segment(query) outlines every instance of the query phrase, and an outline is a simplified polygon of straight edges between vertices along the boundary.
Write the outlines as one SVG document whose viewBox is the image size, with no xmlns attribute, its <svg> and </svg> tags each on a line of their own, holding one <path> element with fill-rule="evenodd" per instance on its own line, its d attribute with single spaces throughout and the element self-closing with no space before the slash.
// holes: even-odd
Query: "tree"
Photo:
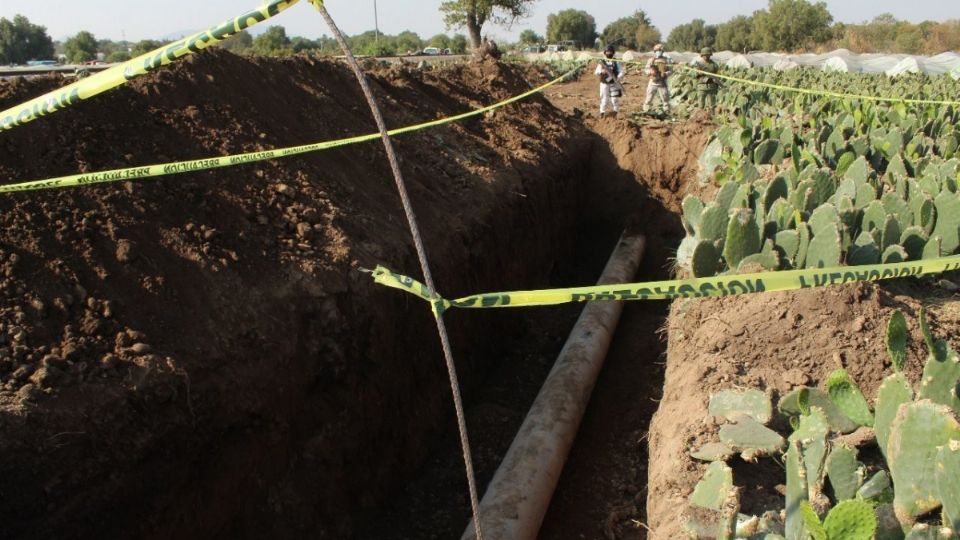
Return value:
<svg viewBox="0 0 960 540">
<path fill-rule="evenodd" d="M 278 56 L 287 55 L 292 53 L 291 40 L 288 38 L 284 27 L 279 25 L 268 27 L 265 32 L 254 39 L 252 45 L 253 51 L 260 55 L 269 56 Z"/>
<path fill-rule="evenodd" d="M 793 51 L 811 47 L 816 44 L 823 43 L 831 38 L 830 26 L 833 19 L 824 2 L 811 3 L 806 0 L 769 0 L 768 9 L 755 12 L 753 18 L 753 32 L 756 44 L 762 49 L 770 51 Z"/>
<path fill-rule="evenodd" d="M 475 49 L 480 48 L 482 27 L 488 22 L 509 25 L 521 18 L 528 16 L 530 5 L 536 0 L 446 0 L 441 3 L 440 10 L 444 15 L 444 19 L 447 29 L 467 27 L 471 47 Z"/>
<path fill-rule="evenodd" d="M 291 48 L 294 53 L 298 53 L 308 51 L 321 50 L 323 46 L 321 40 L 312 40 L 300 36 L 291 37 Z"/>
<path fill-rule="evenodd" d="M 253 47 L 253 37 L 247 30 L 243 30 L 230 37 L 220 43 L 220 46 L 236 54 L 241 54 L 249 52 Z"/>
<path fill-rule="evenodd" d="M 528 45 L 543 43 L 543 37 L 539 35 L 534 31 L 530 29 L 525 29 L 519 36 L 519 41 L 521 44 Z"/>
<path fill-rule="evenodd" d="M 746 52 L 754 48 L 752 32 L 753 26 L 753 21 L 751 17 L 740 15 L 734 17 L 725 23 L 718 25 L 715 43 L 715 47 L 719 50 L 727 50 L 739 52 Z"/>
<path fill-rule="evenodd" d="M 133 45 L 130 52 L 133 57 L 137 57 L 162 47 L 164 43 L 154 40 L 141 40 Z"/>
<path fill-rule="evenodd" d="M 548 41 L 554 43 L 571 40 L 577 42 L 581 46 L 592 46 L 597 36 L 595 19 L 583 10 L 567 9 L 548 16 L 548 20 L 546 35 Z"/>
<path fill-rule="evenodd" d="M 638 49 L 650 49 L 656 44 L 661 42 L 662 38 L 660 31 L 656 27 L 643 24 L 639 24 L 636 36 L 636 41 Z"/>
<path fill-rule="evenodd" d="M 695 19 L 689 23 L 677 26 L 671 32 L 668 38 L 666 46 L 671 50 L 680 51 L 698 51 L 704 47 L 713 47 L 715 43 L 717 31 L 717 27 L 712 25 L 706 25 L 704 20 L 700 19 Z"/>
<path fill-rule="evenodd" d="M 0 64 L 23 64 L 30 60 L 41 59 L 48 59 L 54 56 L 54 43 L 47 33 L 45 27 L 32 24 L 24 15 L 15 15 L 12 21 L 0 16 Z"/>
<path fill-rule="evenodd" d="M 468 41 L 466 36 L 462 34 L 458 33 L 453 35 L 451 39 L 450 49 L 453 54 L 464 54 L 467 50 Z"/>
<path fill-rule="evenodd" d="M 107 61 L 113 63 L 125 62 L 131 59 L 130 52 L 119 50 L 113 52 L 108 56 L 106 58 Z"/>
<path fill-rule="evenodd" d="M 98 49 L 97 39 L 89 32 L 85 31 L 81 31 L 73 37 L 68 39 L 64 45 L 64 51 L 68 61 L 72 63 L 81 63 L 95 59 Z"/>
<path fill-rule="evenodd" d="M 448 35 L 444 34 L 437 34 L 432 37 L 427 41 L 427 45 L 431 47 L 436 47 L 440 49 L 445 49 L 450 48 L 451 39 Z"/>
<path fill-rule="evenodd" d="M 624 47 L 635 50 L 639 49 L 641 45 L 638 41 L 638 37 L 642 37 L 643 48 L 648 48 L 660 41 L 660 33 L 653 25 L 647 14 L 642 10 L 638 10 L 633 15 L 615 20 L 604 28 L 601 38 L 604 44 Z"/>
</svg>

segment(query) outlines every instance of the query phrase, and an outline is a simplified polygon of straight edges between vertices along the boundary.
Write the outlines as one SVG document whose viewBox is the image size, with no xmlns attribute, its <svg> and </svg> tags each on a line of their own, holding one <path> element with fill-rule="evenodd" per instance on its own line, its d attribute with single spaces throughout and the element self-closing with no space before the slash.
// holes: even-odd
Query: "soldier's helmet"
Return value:
<svg viewBox="0 0 960 540">
<path fill-rule="evenodd" d="M 700 54 L 703 56 L 711 56 L 714 52 L 712 48 L 708 47 L 705 47 L 701 49 Z"/>
<path fill-rule="evenodd" d="M 663 45 L 659 43 L 658 43 L 653 47 L 653 51 L 663 51 Z"/>
<path fill-rule="evenodd" d="M 612 45 L 607 45 L 604 51 L 606 53 L 615 53 L 616 50 L 614 46 L 611 44 Z"/>
</svg>

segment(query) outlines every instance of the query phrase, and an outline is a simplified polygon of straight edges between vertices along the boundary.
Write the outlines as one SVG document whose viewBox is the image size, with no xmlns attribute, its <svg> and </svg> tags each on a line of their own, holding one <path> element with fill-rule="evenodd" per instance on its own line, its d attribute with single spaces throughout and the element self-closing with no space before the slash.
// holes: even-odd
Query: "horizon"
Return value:
<svg viewBox="0 0 960 540">
<path fill-rule="evenodd" d="M 115 8 L 110 0 L 88 0 L 82 5 L 73 3 L 63 6 L 59 0 L 36 0 L 12 10 L 5 9 L 0 15 L 9 19 L 21 13 L 34 24 L 46 27 L 48 34 L 56 41 L 62 41 L 85 29 L 97 38 L 114 41 L 171 40 L 200 31 L 241 14 L 261 4 L 256 0 L 210 0 L 200 7 L 187 0 L 169 0 L 163 14 L 148 19 L 143 16 L 155 4 L 140 0 L 131 0 Z M 380 32 L 391 36 L 407 30 L 416 32 L 423 40 L 438 34 L 465 33 L 465 29 L 446 29 L 439 11 L 440 0 L 409 0 L 404 2 L 384 0 L 360 0 L 366 7 L 342 0 L 327 0 L 326 6 L 345 34 L 354 35 L 375 29 L 373 7 L 376 2 Z M 665 40 L 674 27 L 697 18 L 704 19 L 707 24 L 718 24 L 738 15 L 748 15 L 769 5 L 765 0 L 747 0 L 734 6 L 729 3 L 706 4 L 684 0 L 666 5 L 658 4 L 624 8 L 621 3 L 610 0 L 596 0 L 586 12 L 596 19 L 598 32 L 615 19 L 631 15 L 636 8 L 644 9 Z M 946 0 L 923 0 L 910 4 L 888 0 L 856 0 L 844 2 L 835 0 L 826 3 L 835 23 L 858 24 L 866 22 L 883 13 L 892 13 L 897 19 L 917 23 L 929 20 L 937 22 L 957 18 L 960 14 L 950 10 Z M 532 5 L 532 16 L 516 22 L 508 28 L 490 24 L 484 25 L 484 34 L 497 41 L 516 41 L 522 30 L 531 29 L 541 35 L 545 34 L 547 15 L 566 9 L 582 9 L 581 2 L 574 0 L 539 0 Z M 274 18 L 250 29 L 255 36 L 271 26 L 284 26 L 288 35 L 314 39 L 330 33 L 320 17 L 307 2 L 303 1 Z M 178 15 L 185 12 L 192 13 L 194 21 Z M 111 9 L 111 18 L 101 15 Z"/>
</svg>

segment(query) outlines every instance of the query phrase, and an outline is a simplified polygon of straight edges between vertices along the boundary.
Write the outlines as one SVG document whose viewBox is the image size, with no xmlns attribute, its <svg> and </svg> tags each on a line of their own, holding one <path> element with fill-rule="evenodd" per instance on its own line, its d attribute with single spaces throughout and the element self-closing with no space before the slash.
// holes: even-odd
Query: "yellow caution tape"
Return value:
<svg viewBox="0 0 960 540">
<path fill-rule="evenodd" d="M 844 93 L 774 84 L 717 73 L 711 73 L 700 70 L 686 64 L 672 64 L 676 66 L 697 73 L 744 84 L 795 93 L 844 99 L 856 99 L 880 102 L 885 102 L 926 105 L 960 105 L 960 101 L 940 100 L 914 99 L 895 97 L 887 97 Z M 627 61 L 621 60 L 622 63 L 636 65 L 646 65 L 640 61 Z M 598 61 L 601 57 L 592 57 Z"/>
<path fill-rule="evenodd" d="M 578 302 L 609 300 L 658 300 L 680 298 L 719 297 L 752 293 L 797 290 L 856 282 L 875 281 L 960 270 L 960 255 L 936 259 L 872 265 L 756 273 L 652 282 L 604 285 L 544 290 L 502 292 L 479 294 L 452 300 L 430 296 L 426 286 L 410 277 L 395 273 L 379 265 L 372 273 L 375 283 L 405 291 L 429 302 L 436 313 L 441 313 L 451 308 L 491 308 L 539 306 Z"/>
<path fill-rule="evenodd" d="M 183 56 L 199 51 L 276 15 L 298 2 L 300 0 L 274 0 L 262 6 L 207 30 L 179 40 L 99 73 L 6 110 L 0 113 L 0 131 L 12 129 L 40 117 L 48 115 L 121 85 L 130 80 L 155 70 L 174 61 Z"/>
<path fill-rule="evenodd" d="M 214 169 L 280 158 L 380 139 L 379 132 L 353 137 L 292 147 L 233 155 L 135 167 L 72 175 L 5 185 L 0 186 L 0 193 L 5 193 L 46 189 L 74 187 L 92 184 L 144 179 L 153 177 Z M 407 133 L 447 124 L 490 112 L 524 99 L 560 82 L 579 68 L 576 68 L 539 87 L 489 106 L 457 115 L 428 122 L 400 128 L 389 131 L 390 136 Z"/>
<path fill-rule="evenodd" d="M 721 74 L 705 72 L 688 65 L 680 64 L 680 67 L 697 73 L 744 84 L 795 93 L 844 99 L 912 104 L 925 105 L 960 105 L 960 101 L 917 99 L 894 97 L 886 97 L 843 93 L 824 90 L 809 89 L 769 83 Z"/>
</svg>

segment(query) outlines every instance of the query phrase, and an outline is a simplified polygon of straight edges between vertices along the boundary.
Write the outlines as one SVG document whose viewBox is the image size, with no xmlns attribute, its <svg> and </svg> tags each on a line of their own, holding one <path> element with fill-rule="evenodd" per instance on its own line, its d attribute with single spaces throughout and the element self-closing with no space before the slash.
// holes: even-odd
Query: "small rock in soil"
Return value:
<svg viewBox="0 0 960 540">
<path fill-rule="evenodd" d="M 27 383 L 20 388 L 17 392 L 17 397 L 22 401 L 32 401 L 36 399 L 40 396 L 42 392 L 38 387 L 31 383 Z"/>
<path fill-rule="evenodd" d="M 129 263 L 135 260 L 137 256 L 135 245 L 132 241 L 126 239 L 122 239 L 117 241 L 116 259 L 117 257 L 118 262 L 125 264 Z"/>
<path fill-rule="evenodd" d="M 134 344 L 130 347 L 130 351 L 136 354 L 144 354 L 148 353 L 152 351 L 152 347 L 148 344 L 140 342 Z"/>
<path fill-rule="evenodd" d="M 864 316 L 858 316 L 853 322 L 851 326 L 851 331 L 855 333 L 861 332 L 864 328 L 866 320 Z"/>
</svg>

